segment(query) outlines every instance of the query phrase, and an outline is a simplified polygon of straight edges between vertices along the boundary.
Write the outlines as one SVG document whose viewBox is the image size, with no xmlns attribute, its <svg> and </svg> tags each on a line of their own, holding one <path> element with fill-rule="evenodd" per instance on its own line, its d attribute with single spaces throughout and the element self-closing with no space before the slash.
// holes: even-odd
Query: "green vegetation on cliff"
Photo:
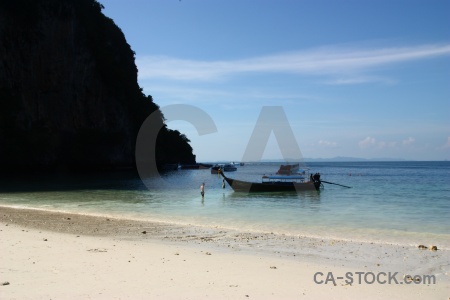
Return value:
<svg viewBox="0 0 450 300">
<path fill-rule="evenodd" d="M 93 169 L 104 168 L 113 169 L 134 167 L 136 137 L 140 127 L 147 116 L 158 109 L 151 96 L 144 95 L 137 82 L 137 71 L 134 54 L 124 35 L 111 19 L 102 14 L 102 4 L 94 0 L 0 0 L 0 169 Z M 171 163 L 193 163 L 195 159 L 188 138 L 179 132 L 167 129 L 161 114 L 161 130 L 158 137 L 156 151 L 158 164 Z"/>
</svg>

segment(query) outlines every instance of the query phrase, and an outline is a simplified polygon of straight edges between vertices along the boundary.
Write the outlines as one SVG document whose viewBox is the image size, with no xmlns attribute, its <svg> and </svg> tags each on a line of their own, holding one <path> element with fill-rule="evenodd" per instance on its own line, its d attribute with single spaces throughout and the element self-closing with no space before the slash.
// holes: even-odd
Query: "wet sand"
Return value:
<svg viewBox="0 0 450 300">
<path fill-rule="evenodd" d="M 396 299 L 446 299 L 450 298 L 449 261 L 449 250 L 421 250 L 414 246 L 367 243 L 253 232 L 242 232 L 226 229 L 175 225 L 171 224 L 44 211 L 40 210 L 0 207 L 0 285 L 0 299 L 7 299 L 147 299 L 151 298 L 164 299 L 248 299 L 331 299 L 382 299 L 390 297 Z M 414 275 L 434 275 L 436 283 L 406 284 L 405 274 Z M 380 282 L 368 283 L 380 272 L 396 274 L 396 281 L 382 283 L 389 276 L 379 276 Z M 360 283 L 357 272 L 364 272 Z M 351 284 L 346 274 L 352 274 Z"/>
</svg>

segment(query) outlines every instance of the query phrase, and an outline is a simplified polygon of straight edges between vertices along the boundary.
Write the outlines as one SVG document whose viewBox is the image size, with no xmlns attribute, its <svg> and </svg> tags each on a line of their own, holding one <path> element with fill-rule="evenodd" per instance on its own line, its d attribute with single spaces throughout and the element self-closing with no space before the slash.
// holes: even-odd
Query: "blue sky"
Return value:
<svg viewBox="0 0 450 300">
<path fill-rule="evenodd" d="M 164 106 L 175 104 L 188 104 L 202 109 L 215 121 L 217 132 L 200 136 L 193 125 L 185 121 L 170 121 L 167 126 L 185 133 L 190 140 L 198 161 L 241 161 L 263 106 L 282 106 L 304 158 L 329 158 L 340 156 L 367 158 L 396 158 L 416 160 L 441 160 L 450 158 L 450 1 L 387 1 L 381 0 L 335 1 L 195 0 L 99 0 L 106 8 L 102 11 L 121 28 L 136 55 L 136 63 L 139 70 L 139 82 L 145 93 L 151 95 L 164 113 Z M 281 159 L 282 155 L 276 139 L 272 133 L 263 155 L 264 159 Z"/>
</svg>

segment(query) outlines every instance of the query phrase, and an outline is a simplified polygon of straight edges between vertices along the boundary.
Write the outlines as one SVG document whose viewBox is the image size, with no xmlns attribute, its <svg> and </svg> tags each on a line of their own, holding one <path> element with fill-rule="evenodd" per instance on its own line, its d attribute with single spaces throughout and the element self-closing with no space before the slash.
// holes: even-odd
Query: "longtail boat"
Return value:
<svg viewBox="0 0 450 300">
<path fill-rule="evenodd" d="M 235 192 L 283 192 L 306 191 L 310 191 L 319 190 L 322 186 L 319 174 L 308 176 L 306 174 L 290 175 L 283 175 L 263 176 L 261 183 L 243 181 L 227 177 L 220 168 L 218 172 Z"/>
</svg>

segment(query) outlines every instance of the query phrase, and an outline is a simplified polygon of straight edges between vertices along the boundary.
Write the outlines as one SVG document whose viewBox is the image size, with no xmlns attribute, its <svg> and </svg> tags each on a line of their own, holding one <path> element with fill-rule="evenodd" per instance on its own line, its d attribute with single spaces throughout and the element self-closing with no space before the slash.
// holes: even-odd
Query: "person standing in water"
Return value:
<svg viewBox="0 0 450 300">
<path fill-rule="evenodd" d="M 202 198 L 204 197 L 204 194 L 205 184 L 204 181 L 200 187 L 200 190 Z"/>
</svg>

